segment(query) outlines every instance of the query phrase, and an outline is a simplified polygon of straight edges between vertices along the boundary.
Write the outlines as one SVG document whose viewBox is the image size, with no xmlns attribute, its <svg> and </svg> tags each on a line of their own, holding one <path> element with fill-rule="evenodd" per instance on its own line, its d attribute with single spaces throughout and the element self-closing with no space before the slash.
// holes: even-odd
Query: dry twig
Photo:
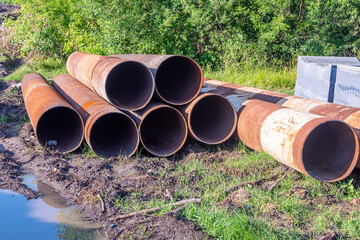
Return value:
<svg viewBox="0 0 360 240">
<path fill-rule="evenodd" d="M 189 199 L 176 202 L 158 207 L 153 208 L 129 213 L 128 214 L 120 215 L 113 217 L 108 220 L 112 221 L 119 220 L 128 218 L 144 214 L 147 214 L 155 212 L 160 210 L 166 207 L 175 206 L 180 206 L 184 205 L 188 203 L 200 203 L 201 201 L 201 199 L 200 199 L 194 198 L 196 199 Z"/>
<path fill-rule="evenodd" d="M 103 214 L 105 211 L 105 204 L 100 194 L 97 193 L 97 197 L 98 197 L 101 203 L 102 211 Z"/>
<path fill-rule="evenodd" d="M 282 177 L 278 179 L 270 186 L 269 191 L 273 190 L 278 183 L 282 180 L 289 174 L 292 169 L 290 167 L 289 169 Z"/>
<path fill-rule="evenodd" d="M 264 177 L 263 179 L 255 180 L 257 181 L 247 182 L 243 182 L 227 189 L 225 192 L 227 194 L 228 194 L 239 189 L 241 187 L 245 185 L 257 184 L 261 182 L 266 180 Z"/>
</svg>

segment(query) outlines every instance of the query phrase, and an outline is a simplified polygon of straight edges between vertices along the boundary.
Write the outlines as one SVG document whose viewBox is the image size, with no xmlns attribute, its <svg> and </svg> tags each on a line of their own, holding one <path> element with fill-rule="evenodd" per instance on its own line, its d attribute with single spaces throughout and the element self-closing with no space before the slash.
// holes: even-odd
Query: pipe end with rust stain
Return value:
<svg viewBox="0 0 360 240">
<path fill-rule="evenodd" d="M 26 108 L 39 143 L 44 147 L 50 147 L 64 153 L 73 151 L 80 146 L 84 136 L 84 126 L 81 116 L 56 92 L 54 88 L 50 86 L 44 77 L 39 74 L 32 73 L 23 77 L 22 84 L 22 90 Z"/>
<path fill-rule="evenodd" d="M 109 157 L 124 156 L 132 156 L 136 151 L 138 147 L 139 143 L 139 137 L 138 130 L 136 124 L 130 117 L 123 113 L 118 111 L 114 111 L 110 109 L 109 111 L 100 112 L 100 113 L 92 117 L 90 121 L 86 125 L 88 142 L 91 148 L 96 155 L 107 158 Z"/>
<path fill-rule="evenodd" d="M 140 139 L 145 149 L 152 154 L 156 156 L 163 157 L 169 156 L 173 154 L 179 150 L 184 144 L 186 140 L 187 136 L 187 127 L 186 122 L 183 116 L 179 111 L 172 107 L 164 104 L 160 104 L 152 108 L 145 113 L 142 118 L 143 118 L 139 126 Z"/>
<path fill-rule="evenodd" d="M 330 120 L 319 124 L 310 131 L 305 139 L 304 144 L 301 151 L 302 167 L 310 177 L 324 181 L 333 182 L 341 180 L 350 175 L 357 163 L 359 155 L 359 145 L 358 140 L 353 130 L 348 125 L 343 122 L 334 120 Z"/>
<path fill-rule="evenodd" d="M 170 104 L 175 105 L 183 105 L 188 103 L 192 101 L 199 93 L 201 89 L 203 81 L 203 73 L 199 65 L 195 61 L 190 58 L 183 56 L 171 56 L 162 62 L 158 68 L 156 72 L 155 80 L 157 93 L 161 99 Z"/>
<path fill-rule="evenodd" d="M 94 72 L 94 85 L 98 82 L 96 79 L 108 63 L 111 68 L 104 78 L 104 94 L 99 90 L 99 95 L 104 95 L 112 103 L 122 110 L 137 110 L 143 108 L 148 104 L 152 97 L 154 92 L 155 86 L 153 75 L 147 67 L 141 63 L 134 61 L 121 61 L 121 59 L 113 58 L 108 58 L 99 62 L 99 64 L 95 70 L 100 72 Z M 99 89 L 99 86 L 94 88 Z"/>
<path fill-rule="evenodd" d="M 197 140 L 207 144 L 218 144 L 223 142 L 230 138 L 233 134 L 236 128 L 237 118 L 237 114 L 233 105 L 226 98 L 216 94 L 206 93 L 196 98 L 190 105 L 186 111 L 189 130 L 192 136 Z"/>
</svg>

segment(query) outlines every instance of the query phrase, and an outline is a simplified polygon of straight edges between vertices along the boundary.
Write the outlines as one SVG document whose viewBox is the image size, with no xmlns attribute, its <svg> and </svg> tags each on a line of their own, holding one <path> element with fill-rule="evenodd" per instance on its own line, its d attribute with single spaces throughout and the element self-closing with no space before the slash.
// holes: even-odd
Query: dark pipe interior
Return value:
<svg viewBox="0 0 360 240">
<path fill-rule="evenodd" d="M 174 56 L 164 61 L 159 67 L 156 73 L 156 86 L 158 94 L 166 101 L 172 104 L 180 105 L 188 102 L 196 96 L 202 84 L 201 79 L 201 70 L 198 65 L 188 58 L 181 56 Z"/>
<path fill-rule="evenodd" d="M 211 95 L 203 98 L 194 106 L 191 112 L 190 119 L 190 127 L 193 133 L 197 138 L 205 143 L 210 144 L 215 144 L 220 143 L 228 139 L 231 135 L 234 130 L 234 126 L 236 123 L 236 113 L 230 102 L 229 102 L 224 98 L 220 96 L 215 95 Z"/>
<path fill-rule="evenodd" d="M 187 135 L 187 128 L 186 123 L 184 119 L 180 113 L 172 108 L 166 107 L 158 108 L 147 115 L 141 124 L 140 129 L 140 134 L 144 147 L 151 153 L 157 156 L 167 156 L 172 154 L 176 152 L 182 145 Z"/>
<path fill-rule="evenodd" d="M 61 152 L 67 152 L 75 149 L 81 143 L 83 136 L 83 123 L 80 117 L 76 112 L 76 111 L 67 107 L 57 107 L 49 110 L 42 115 L 39 120 L 37 124 L 37 136 L 40 144 L 44 146 L 49 146 L 48 141 L 52 140 L 56 140 L 57 144 L 56 146 L 50 146 L 55 149 Z"/>
<path fill-rule="evenodd" d="M 355 152 L 356 142 L 354 135 L 350 128 L 344 123 L 337 121 L 330 121 L 322 124 L 315 128 L 309 135 L 305 141 L 302 154 L 303 158 L 303 163 L 306 171 L 313 177 L 320 180 L 329 181 L 334 180 L 344 175 L 348 170 L 353 160 Z"/>
<path fill-rule="evenodd" d="M 116 113 L 109 113 L 100 117 L 94 124 L 90 132 L 90 144 L 93 150 L 98 156 L 109 157 L 123 155 L 129 155 L 133 153 L 136 149 L 138 145 L 138 134 L 136 125 L 131 118 L 124 114 Z"/>
<path fill-rule="evenodd" d="M 153 77 L 150 71 L 147 67 L 140 63 L 132 61 L 129 61 L 116 65 L 109 74 L 106 81 L 106 93 L 108 97 L 113 104 L 117 106 L 121 109 L 131 110 L 135 110 L 144 107 L 151 98 L 153 93 L 154 87 L 154 82 Z"/>
</svg>

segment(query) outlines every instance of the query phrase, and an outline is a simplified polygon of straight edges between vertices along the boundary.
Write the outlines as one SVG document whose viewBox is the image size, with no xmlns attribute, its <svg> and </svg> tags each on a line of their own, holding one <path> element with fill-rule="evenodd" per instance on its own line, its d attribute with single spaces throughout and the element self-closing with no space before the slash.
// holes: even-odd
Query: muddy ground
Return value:
<svg viewBox="0 0 360 240">
<path fill-rule="evenodd" d="M 113 158 L 107 160 L 83 156 L 79 150 L 71 154 L 62 154 L 45 150 L 38 145 L 31 124 L 28 120 L 20 89 L 14 86 L 17 82 L 9 81 L 0 81 L 0 116 L 3 120 L 0 124 L 0 188 L 13 190 L 25 196 L 29 199 L 40 197 L 38 193 L 30 189 L 22 183 L 22 175 L 29 173 L 45 183 L 56 188 L 69 205 L 78 205 L 83 211 L 84 218 L 103 223 L 103 229 L 110 239 L 131 236 L 135 239 L 210 239 L 211 237 L 204 233 L 193 223 L 183 219 L 176 212 L 175 215 L 159 217 L 151 215 L 135 217 L 120 221 L 108 221 L 112 217 L 122 213 L 113 203 L 113 199 L 121 197 L 125 198 L 133 192 L 142 192 L 144 200 L 153 196 L 157 196 L 164 199 L 168 199 L 168 191 L 164 192 L 157 190 L 158 183 L 157 173 L 165 167 L 175 169 L 176 159 L 155 158 L 144 156 L 138 158 L 124 159 Z M 105 203 L 105 211 L 103 212 L 99 194 Z M 188 147 L 186 151 L 192 151 L 192 147 Z M 171 184 L 167 187 L 171 189 Z M 181 152 L 179 156 L 185 153 Z"/>
</svg>

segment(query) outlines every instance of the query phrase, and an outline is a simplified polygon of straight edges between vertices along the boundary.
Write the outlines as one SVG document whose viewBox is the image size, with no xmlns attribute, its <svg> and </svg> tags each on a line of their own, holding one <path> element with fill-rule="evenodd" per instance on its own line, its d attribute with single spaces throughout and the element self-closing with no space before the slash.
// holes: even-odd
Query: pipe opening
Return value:
<svg viewBox="0 0 360 240">
<path fill-rule="evenodd" d="M 80 116 L 78 115 L 76 111 L 70 108 L 61 106 L 50 109 L 43 114 L 40 118 L 37 124 L 37 128 L 36 133 L 39 143 L 43 146 L 47 147 L 51 147 L 61 152 L 68 152 L 74 150 L 79 146 L 82 141 L 84 132 L 83 127 L 83 123 Z"/>
<path fill-rule="evenodd" d="M 147 115 L 143 120 L 140 126 L 140 132 L 141 140 L 144 146 L 148 151 L 154 155 L 159 156 L 166 156 L 170 155 L 174 153 L 181 148 L 185 141 L 187 134 L 187 128 L 186 123 L 181 113 L 174 109 L 170 107 L 162 107 L 154 110 Z"/>
<path fill-rule="evenodd" d="M 200 68 L 194 61 L 189 58 L 182 56 L 174 56 L 164 61 L 159 67 L 156 73 L 156 85 L 157 91 L 161 98 L 171 104 L 177 105 L 181 105 L 190 102 L 199 93 L 202 83 L 202 72 Z"/>
<path fill-rule="evenodd" d="M 91 147 L 96 155 L 106 157 L 115 157 L 120 155 L 124 155 L 128 156 L 133 154 L 137 148 L 138 144 L 138 133 L 136 125 L 132 119 L 126 115 L 115 112 L 109 113 L 99 117 L 93 125 L 90 131 L 90 143 Z"/>
<path fill-rule="evenodd" d="M 189 115 L 190 122 L 189 126 L 194 136 L 204 143 L 211 144 L 215 144 L 220 143 L 228 139 L 233 133 L 235 129 L 236 121 L 236 113 L 233 107 L 229 101 L 225 98 L 217 95 L 209 95 L 199 100 L 194 106 Z"/>
<path fill-rule="evenodd" d="M 302 154 L 304 166 L 309 175 L 317 179 L 325 181 L 332 181 L 342 177 L 346 177 L 351 171 L 350 167 L 354 160 L 356 145 L 357 143 L 353 131 L 345 124 L 339 121 L 328 121 L 316 127 L 307 137 L 304 144 Z"/>
<path fill-rule="evenodd" d="M 110 101 L 115 105 L 121 109 L 130 110 L 136 110 L 142 108 L 149 102 L 152 97 L 154 89 L 154 80 L 152 74 L 148 68 L 142 64 L 134 61 L 127 61 L 119 64 L 114 67 L 109 74 L 106 80 L 106 93 Z"/>
</svg>

